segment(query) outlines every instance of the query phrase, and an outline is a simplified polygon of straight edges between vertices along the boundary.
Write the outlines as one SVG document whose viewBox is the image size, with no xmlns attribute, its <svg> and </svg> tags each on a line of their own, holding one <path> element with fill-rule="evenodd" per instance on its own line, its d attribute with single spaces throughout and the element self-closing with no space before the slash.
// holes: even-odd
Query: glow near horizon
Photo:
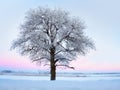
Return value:
<svg viewBox="0 0 120 90">
<path fill-rule="evenodd" d="M 0 12 L 1 10 L 0 19 L 0 42 L 1 40 L 0 49 L 0 66 L 1 68 L 5 68 L 28 69 L 40 69 L 40 67 L 32 63 L 31 62 L 28 58 L 25 58 L 21 56 L 14 51 L 9 51 L 10 46 L 12 41 L 17 38 L 19 31 L 18 27 L 24 20 L 25 13 L 31 8 L 35 8 L 39 6 L 46 6 L 54 8 L 55 7 L 60 8 L 64 10 L 69 11 L 71 15 L 75 16 L 79 16 L 80 18 L 84 20 L 87 27 L 85 31 L 88 36 L 92 38 L 95 42 L 95 43 L 97 50 L 95 51 L 90 51 L 86 56 L 82 56 L 78 58 L 71 65 L 76 67 L 77 70 L 100 71 L 120 71 L 120 54 L 119 56 L 120 50 L 120 39 L 119 41 L 120 35 L 119 36 L 120 30 L 119 24 L 120 16 L 120 12 L 118 12 L 120 7 L 119 5 L 120 1 L 118 0 L 114 0 L 108 1 L 110 0 L 103 1 L 105 0 L 96 1 L 98 0 L 84 0 L 86 1 L 78 0 L 52 0 L 54 1 L 48 0 L 39 0 L 41 1 L 35 0 L 19 0 L 21 1 L 13 0 L 5 0 L 0 2 Z"/>
</svg>

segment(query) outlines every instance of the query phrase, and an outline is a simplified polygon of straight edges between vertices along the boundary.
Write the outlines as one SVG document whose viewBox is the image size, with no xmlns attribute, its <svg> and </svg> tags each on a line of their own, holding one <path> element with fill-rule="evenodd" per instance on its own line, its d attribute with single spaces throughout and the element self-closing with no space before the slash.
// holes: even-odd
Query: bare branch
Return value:
<svg viewBox="0 0 120 90">
<path fill-rule="evenodd" d="M 56 55 L 58 54 L 63 51 L 61 50 L 59 50 L 59 51 L 54 54 Z"/>
<path fill-rule="evenodd" d="M 60 44 L 64 39 L 68 39 L 66 38 L 72 33 L 70 32 L 63 37 L 57 42 L 57 45 L 61 45 Z"/>
<path fill-rule="evenodd" d="M 65 67 L 72 69 L 76 69 L 73 67 L 68 66 L 70 65 L 55 65 L 58 67 L 62 67 L 60 66 Z"/>
<path fill-rule="evenodd" d="M 57 58 L 55 61 L 56 64 L 58 61 L 64 61 L 62 62 L 68 61 L 72 61 L 72 60 L 65 58 Z"/>
<path fill-rule="evenodd" d="M 51 60 L 50 59 L 46 57 L 42 57 L 40 58 L 39 58 L 32 60 L 32 62 L 39 61 L 43 59 Z"/>
</svg>

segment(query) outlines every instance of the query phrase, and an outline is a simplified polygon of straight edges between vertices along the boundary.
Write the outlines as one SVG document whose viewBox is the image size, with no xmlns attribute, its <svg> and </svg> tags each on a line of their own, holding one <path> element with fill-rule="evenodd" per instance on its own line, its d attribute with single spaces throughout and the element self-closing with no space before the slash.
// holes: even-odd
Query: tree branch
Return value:
<svg viewBox="0 0 120 90">
<path fill-rule="evenodd" d="M 51 52 L 47 49 L 43 47 L 43 49 L 49 53 Z"/>
<path fill-rule="evenodd" d="M 60 39 L 61 40 L 57 42 L 57 46 L 58 45 L 65 39 L 72 33 L 70 31 L 69 33 Z"/>
<path fill-rule="evenodd" d="M 65 47 L 60 44 L 59 44 L 65 51 L 60 50 L 62 51 L 60 52 L 67 52 L 72 55 L 72 53 L 71 52 L 75 50 L 73 49 L 74 50 L 66 49 Z"/>
<path fill-rule="evenodd" d="M 59 66 L 66 67 L 72 69 L 76 69 L 73 67 L 68 66 L 70 65 L 56 65 L 58 68 Z"/>
<path fill-rule="evenodd" d="M 42 57 L 37 59 L 32 60 L 32 62 L 39 61 L 43 59 L 45 59 L 49 60 L 50 59 L 46 57 Z"/>
<path fill-rule="evenodd" d="M 56 55 L 58 54 L 63 51 L 61 50 L 57 52 L 54 54 Z"/>
</svg>

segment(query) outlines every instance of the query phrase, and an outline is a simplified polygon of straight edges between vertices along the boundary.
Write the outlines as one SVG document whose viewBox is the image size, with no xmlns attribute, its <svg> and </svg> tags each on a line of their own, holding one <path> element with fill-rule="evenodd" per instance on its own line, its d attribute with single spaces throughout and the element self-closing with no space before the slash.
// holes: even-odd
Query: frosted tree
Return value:
<svg viewBox="0 0 120 90">
<path fill-rule="evenodd" d="M 21 25 L 20 26 L 20 34 L 18 38 L 13 42 L 12 47 L 13 49 L 17 49 L 21 55 L 29 56 L 32 61 L 35 61 L 41 63 L 45 63 L 46 65 L 50 65 L 50 68 L 51 80 L 55 80 L 56 78 L 56 67 L 60 66 L 64 66 L 69 68 L 73 68 L 74 67 L 70 67 L 69 64 L 72 60 L 75 60 L 75 57 L 78 55 L 85 55 L 90 49 L 94 49 L 94 45 L 92 40 L 85 35 L 83 30 L 85 29 L 84 23 L 79 20 L 79 18 L 71 17 L 68 12 L 58 9 L 52 9 L 48 8 L 38 7 L 39 8 L 29 10 L 26 15 L 24 23 Z"/>
</svg>

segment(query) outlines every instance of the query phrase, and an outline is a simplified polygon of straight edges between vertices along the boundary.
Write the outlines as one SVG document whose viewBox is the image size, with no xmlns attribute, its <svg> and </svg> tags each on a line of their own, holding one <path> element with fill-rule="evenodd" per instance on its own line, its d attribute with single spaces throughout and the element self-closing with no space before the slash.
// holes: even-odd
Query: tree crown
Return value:
<svg viewBox="0 0 120 90">
<path fill-rule="evenodd" d="M 58 9 L 54 9 L 39 7 L 40 8 L 30 10 L 26 15 L 24 23 L 21 25 L 20 30 L 20 35 L 13 43 L 12 47 L 13 49 L 17 48 L 19 50 L 20 54 L 29 56 L 31 60 L 41 62 L 46 62 L 50 61 L 50 49 L 54 49 L 55 53 L 54 53 L 56 65 L 62 64 L 66 65 L 67 64 L 72 60 L 74 60 L 77 55 L 85 55 L 90 49 L 94 49 L 94 44 L 92 40 L 85 35 L 83 30 L 85 29 L 84 23 L 79 20 L 79 18 L 71 17 L 69 13 L 65 11 Z"/>
</svg>

